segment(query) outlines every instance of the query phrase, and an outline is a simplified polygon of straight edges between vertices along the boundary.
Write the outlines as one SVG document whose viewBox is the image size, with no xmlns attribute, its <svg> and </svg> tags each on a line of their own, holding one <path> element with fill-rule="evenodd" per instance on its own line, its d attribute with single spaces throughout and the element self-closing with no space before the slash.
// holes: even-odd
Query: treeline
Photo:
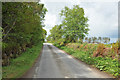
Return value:
<svg viewBox="0 0 120 80">
<path fill-rule="evenodd" d="M 90 43 L 109 43 L 110 42 L 110 38 L 108 37 L 85 37 L 84 41 L 85 39 L 85 42 Z"/>
<path fill-rule="evenodd" d="M 66 7 L 62 10 L 61 11 L 60 15 L 62 19 L 62 23 L 59 25 L 55 25 L 50 31 L 51 34 L 47 37 L 47 41 L 50 42 L 54 42 L 55 44 L 55 42 L 61 45 L 63 45 L 70 42 L 82 42 L 82 41 L 86 35 L 87 35 L 89 30 L 87 22 L 88 22 L 88 18 L 86 17 L 85 16 L 84 9 L 80 7 L 78 6 L 80 5 L 74 5 L 73 8 L 70 8 Z"/>
<path fill-rule="evenodd" d="M 61 9 L 60 16 L 62 20 L 62 23 L 58 25 L 55 25 L 50 31 L 51 34 L 47 37 L 47 41 L 50 42 L 57 43 L 61 45 L 63 45 L 67 43 L 81 43 L 85 42 L 90 43 L 108 43 L 110 42 L 110 38 L 106 37 L 86 37 L 88 34 L 89 29 L 88 25 L 89 27 L 88 23 L 87 25 L 88 19 L 89 18 L 85 17 L 84 9 L 80 7 L 78 6 L 80 5 L 74 5 L 73 8 L 71 8 L 65 7 L 62 11 Z"/>
<path fill-rule="evenodd" d="M 2 40 L 3 38 L 2 45 L 2 66 L 9 65 L 10 61 L 11 58 L 15 58 L 18 57 L 21 53 L 25 52 L 27 48 L 31 48 L 32 46 L 38 44 L 39 42 L 41 46 L 44 41 L 44 39 L 47 32 L 42 28 L 44 26 L 43 22 L 47 9 L 43 7 L 45 6 L 43 4 L 35 3 L 29 2 L 31 3 L 19 2 L 4 2 L 6 3 L 2 3 Z"/>
</svg>

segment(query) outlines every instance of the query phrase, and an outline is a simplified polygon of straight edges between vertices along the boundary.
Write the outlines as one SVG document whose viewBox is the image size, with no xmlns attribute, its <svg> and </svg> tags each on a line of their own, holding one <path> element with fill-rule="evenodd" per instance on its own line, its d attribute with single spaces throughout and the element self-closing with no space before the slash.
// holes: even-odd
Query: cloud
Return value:
<svg viewBox="0 0 120 80">
<path fill-rule="evenodd" d="M 53 28 L 55 24 L 56 26 L 56 19 L 57 19 L 56 15 L 54 15 L 47 13 L 45 17 L 45 22 L 44 23 L 48 25 L 51 25 Z M 46 26 L 49 27 L 51 26 Z"/>
<path fill-rule="evenodd" d="M 118 20 L 117 3 L 95 3 L 95 7 L 94 5 L 95 8 L 91 7 L 90 9 L 90 7 L 85 9 L 85 12 L 87 16 L 88 14 L 89 22 L 88 21 L 90 29 L 91 30 L 89 36 L 102 36 L 113 37 L 113 36 L 112 36 L 114 32 L 114 38 L 115 37 L 117 37 L 118 33 L 117 34 L 118 28 Z"/>
<path fill-rule="evenodd" d="M 101 36 L 114 37 L 118 37 L 118 6 L 117 8 L 118 4 L 117 2 L 99 2 L 101 3 L 95 2 L 85 2 L 83 3 L 79 2 L 76 4 L 79 4 L 81 8 L 82 7 L 83 7 L 85 12 L 85 16 L 87 16 L 89 20 L 88 24 L 89 24 L 90 31 L 88 36 L 98 36 L 96 37 Z M 70 4 L 74 5 L 77 3 L 72 3 Z"/>
<path fill-rule="evenodd" d="M 69 5 L 69 3 L 63 2 L 51 2 L 47 1 L 49 2 L 42 2 L 45 3 L 45 7 L 46 7 L 48 11 L 45 17 L 45 22 L 44 22 L 46 26 L 45 25 L 44 29 L 47 30 L 47 37 L 50 33 L 50 28 L 51 30 L 53 26 L 54 27 L 56 25 L 61 23 L 61 20 L 59 14 L 64 7 Z"/>
<path fill-rule="evenodd" d="M 43 27 L 47 32 L 47 37 L 50 33 L 50 28 L 51 30 L 53 26 L 54 27 L 56 24 L 57 19 L 56 15 L 51 14 L 47 13 L 45 17 L 45 22 L 44 20 L 45 27 Z"/>
</svg>

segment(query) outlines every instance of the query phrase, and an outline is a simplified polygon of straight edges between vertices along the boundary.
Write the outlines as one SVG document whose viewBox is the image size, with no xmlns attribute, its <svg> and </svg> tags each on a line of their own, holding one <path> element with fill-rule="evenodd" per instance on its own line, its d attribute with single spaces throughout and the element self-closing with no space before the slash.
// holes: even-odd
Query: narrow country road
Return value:
<svg viewBox="0 0 120 80">
<path fill-rule="evenodd" d="M 40 78 L 112 78 L 111 76 L 105 73 L 99 71 L 95 69 L 91 68 L 87 65 L 73 58 L 69 55 L 67 54 L 63 51 L 57 48 L 51 44 L 49 43 L 44 43 L 43 50 L 40 58 L 37 62 L 33 70 L 30 70 L 33 72 L 29 72 L 29 75 L 28 73 L 27 77 Z"/>
</svg>

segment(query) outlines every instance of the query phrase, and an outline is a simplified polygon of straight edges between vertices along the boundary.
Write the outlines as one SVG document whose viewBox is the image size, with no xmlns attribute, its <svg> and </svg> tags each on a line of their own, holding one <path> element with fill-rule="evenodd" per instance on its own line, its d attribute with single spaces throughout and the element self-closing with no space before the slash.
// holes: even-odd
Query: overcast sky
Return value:
<svg viewBox="0 0 120 80">
<path fill-rule="evenodd" d="M 45 5 L 45 6 L 48 10 L 48 11 L 45 18 L 45 22 L 44 22 L 46 26 L 43 28 L 47 30 L 47 34 L 49 35 L 50 34 L 49 30 L 56 25 L 61 23 L 61 20 L 59 16 L 60 11 L 66 6 L 69 6 L 67 7 L 72 8 L 74 4 L 75 5 L 79 5 L 83 8 L 85 12 L 85 16 L 88 17 L 89 21 L 88 21 L 90 32 L 89 30 L 89 35 L 87 36 L 92 37 L 94 36 L 99 37 L 99 36 L 104 37 L 117 38 L 118 36 L 118 4 L 117 0 L 112 0 L 111 2 L 111 0 L 104 2 L 100 1 L 100 2 L 95 1 L 95 0 L 92 2 L 85 1 L 81 0 L 83 2 L 80 2 L 80 0 L 63 0 L 59 1 L 51 0 L 41 0 Z"/>
</svg>

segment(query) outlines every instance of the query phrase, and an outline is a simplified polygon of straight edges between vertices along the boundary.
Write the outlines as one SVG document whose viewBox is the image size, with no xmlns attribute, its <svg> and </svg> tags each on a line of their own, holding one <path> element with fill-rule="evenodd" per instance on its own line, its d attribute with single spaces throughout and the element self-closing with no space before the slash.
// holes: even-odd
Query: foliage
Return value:
<svg viewBox="0 0 120 80">
<path fill-rule="evenodd" d="M 85 44 L 75 43 L 70 43 L 65 46 L 63 46 L 57 45 L 57 47 L 58 47 L 70 54 L 76 58 L 80 59 L 82 61 L 86 62 L 88 64 L 93 65 L 102 71 L 108 72 L 109 73 L 116 77 L 118 77 L 120 73 L 118 72 L 120 69 L 118 66 L 119 65 L 120 65 L 118 62 L 118 58 L 116 58 L 112 59 L 112 58 L 108 56 L 102 57 L 93 57 L 93 52 L 99 48 L 101 48 L 98 50 L 103 50 L 104 47 L 105 49 L 105 45 L 103 44 L 96 45 L 98 44 L 94 45 L 96 44 L 92 45 L 94 44 L 89 44 L 83 43 Z M 75 49 L 74 47 L 76 46 L 82 46 L 77 48 Z M 102 51 L 101 54 L 103 54 Z M 85 50 L 88 49 L 87 51 Z"/>
<path fill-rule="evenodd" d="M 2 55 L 3 60 L 3 62 L 2 60 L 3 65 L 9 65 L 9 61 L 11 58 L 15 58 L 19 56 L 22 52 L 25 52 L 27 48 L 31 48 L 32 46 L 37 44 L 39 41 L 42 44 L 44 40 L 46 33 L 47 32 L 43 29 L 41 28 L 45 25 L 43 23 L 45 15 L 47 9 L 42 7 L 44 6 L 43 4 L 35 3 L 29 2 L 31 3 L 19 2 L 15 3 L 11 2 L 3 2 L 2 7 L 2 30 L 3 46 L 2 44 L 3 52 L 2 50 L 3 57 Z"/>
<path fill-rule="evenodd" d="M 103 56 L 105 50 L 103 49 L 105 49 L 105 45 L 103 44 L 98 44 L 97 49 L 96 51 L 95 49 L 95 53 L 93 53 L 94 58 L 95 57 L 99 56 Z"/>
<path fill-rule="evenodd" d="M 86 33 L 87 35 L 89 30 L 88 27 L 88 23 L 87 25 L 88 18 L 84 16 L 85 14 L 84 13 L 84 9 L 79 7 L 79 5 L 74 5 L 72 9 L 71 9 L 67 7 L 66 7 L 61 11 L 60 15 L 64 17 L 63 18 L 62 24 L 64 27 L 64 35 L 67 39 L 68 40 L 71 42 L 74 41 L 72 42 L 76 42 L 76 40 L 81 39 L 83 39 L 85 36 Z"/>
<path fill-rule="evenodd" d="M 75 5 L 75 7 L 74 5 L 72 9 L 71 9 L 67 7 L 66 7 L 62 10 L 61 11 L 60 15 L 62 19 L 62 23 L 59 25 L 54 26 L 50 31 L 52 33 L 48 36 L 47 41 L 55 42 L 54 41 L 56 42 L 60 40 L 59 39 L 63 38 L 61 39 L 63 40 L 62 43 L 77 42 L 83 42 L 81 41 L 85 36 L 86 35 L 87 35 L 89 30 L 87 22 L 88 22 L 88 18 L 86 16 L 85 18 L 84 9 L 79 7 L 79 5 Z"/>
<path fill-rule="evenodd" d="M 115 44 L 113 42 L 111 51 L 113 58 L 118 54 L 118 46 L 119 48 L 118 43 L 117 41 Z"/>
<path fill-rule="evenodd" d="M 62 26 L 63 25 L 56 25 L 50 30 L 51 36 L 50 34 L 47 38 L 47 41 L 56 42 L 58 42 L 59 39 L 63 39 L 62 38 L 63 33 Z M 60 41 L 61 41 L 62 40 L 60 40 Z"/>
</svg>

